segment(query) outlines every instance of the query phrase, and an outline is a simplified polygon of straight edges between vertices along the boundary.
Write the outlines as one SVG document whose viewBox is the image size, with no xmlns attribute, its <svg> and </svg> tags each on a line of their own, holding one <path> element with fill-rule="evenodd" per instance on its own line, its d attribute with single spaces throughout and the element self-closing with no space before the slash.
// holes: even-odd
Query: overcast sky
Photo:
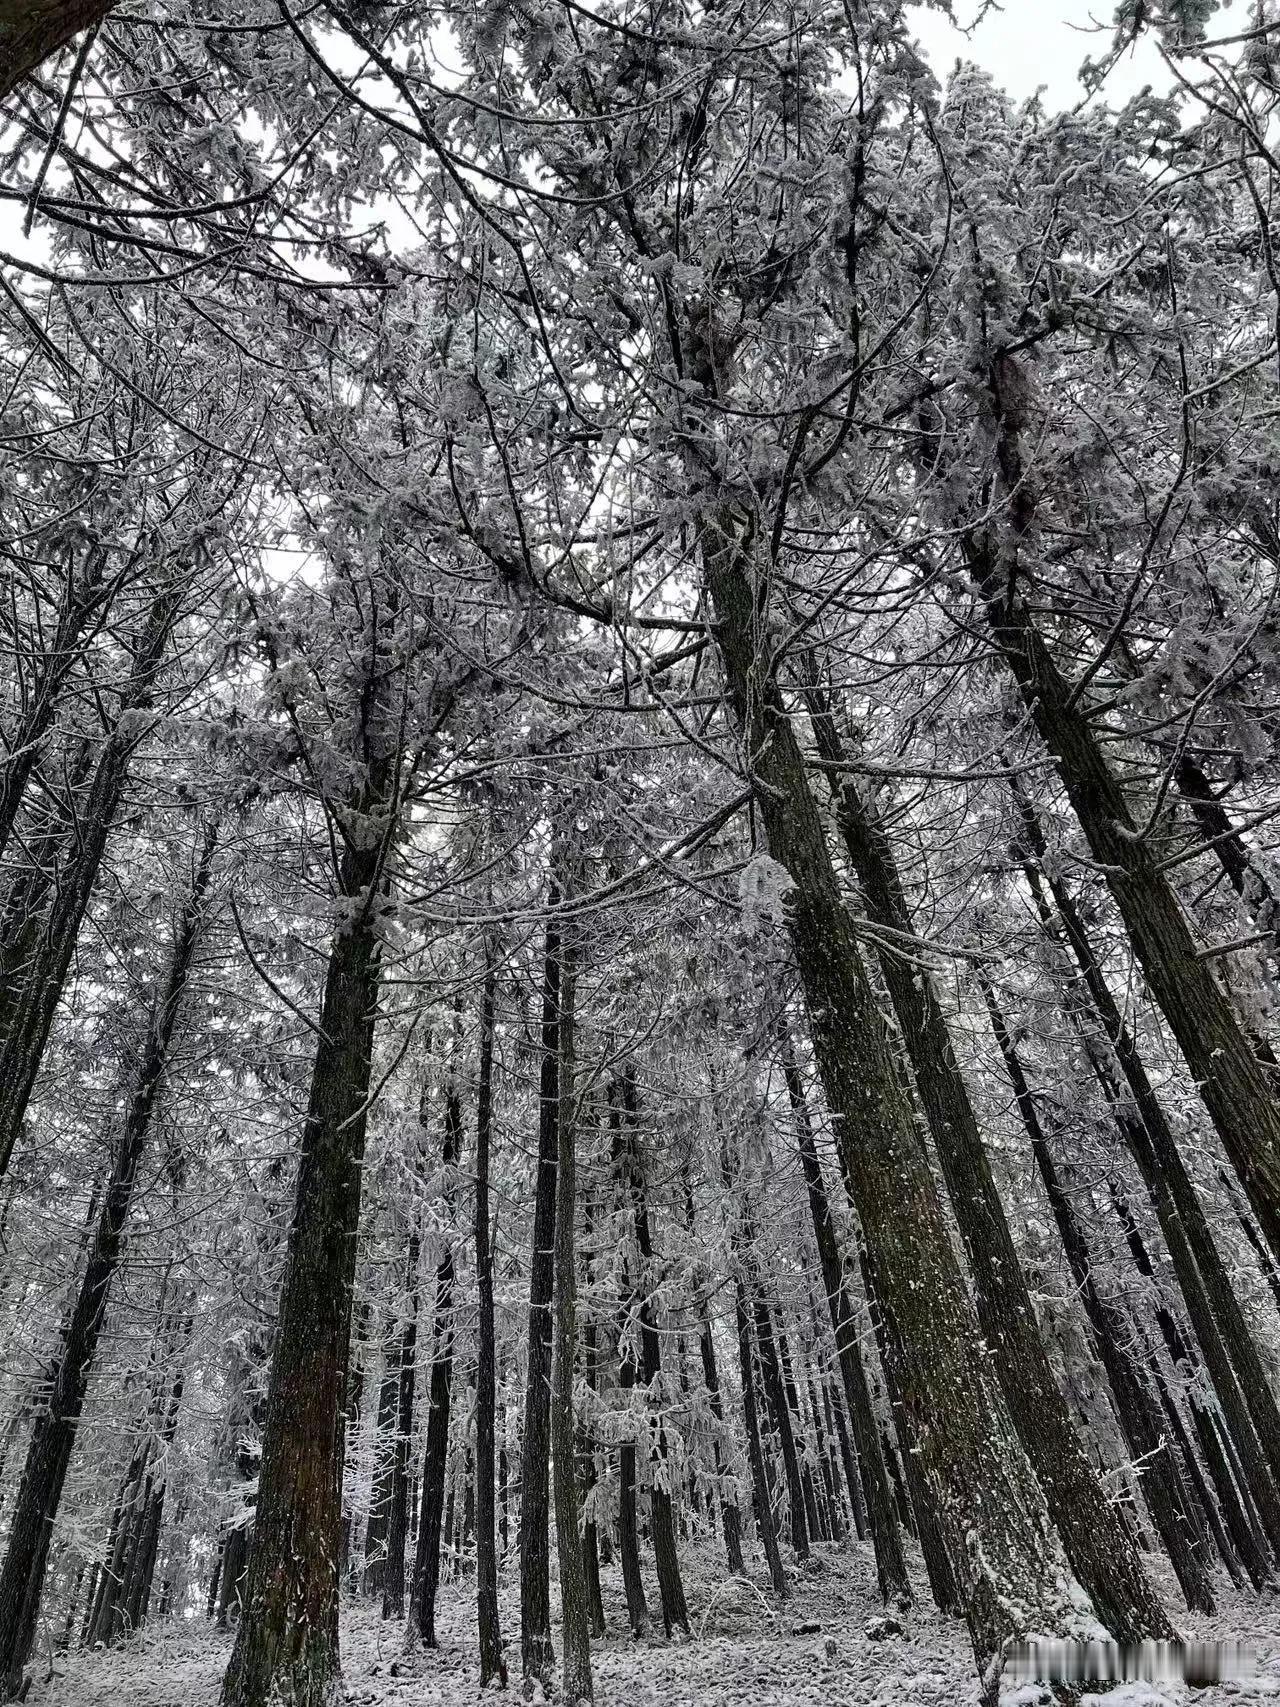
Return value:
<svg viewBox="0 0 1280 1707">
<path fill-rule="evenodd" d="M 1072 107 L 1081 99 L 1078 70 L 1085 58 L 1102 59 L 1109 42 L 1114 0 L 1006 0 L 1002 9 L 993 9 L 967 37 L 941 14 L 923 5 L 910 7 L 914 29 L 938 76 L 944 79 L 958 57 L 987 67 L 996 81 L 1018 99 L 1027 98 L 1043 84 L 1048 104 L 1054 108 Z M 1147 84 L 1163 88 L 1168 75 L 1148 38 L 1144 37 L 1113 70 L 1105 87 L 1108 104 L 1118 105 Z M 980 11 L 980 0 L 954 0 L 955 14 L 964 24 Z"/>
</svg>

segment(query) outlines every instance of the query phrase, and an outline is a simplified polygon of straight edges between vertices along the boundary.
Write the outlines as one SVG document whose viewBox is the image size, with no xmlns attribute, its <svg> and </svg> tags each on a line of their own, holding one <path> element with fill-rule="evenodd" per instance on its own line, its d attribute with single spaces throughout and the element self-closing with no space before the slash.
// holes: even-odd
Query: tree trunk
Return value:
<svg viewBox="0 0 1280 1707">
<path fill-rule="evenodd" d="M 362 1172 L 379 978 L 378 898 L 381 892 L 392 765 L 378 761 L 350 816 L 354 823 L 338 863 L 338 892 L 349 908 L 332 940 L 326 976 L 268 1392 L 255 1522 L 241 1616 L 223 1690 L 225 1707 L 262 1707 L 281 1697 L 293 1707 L 328 1707 L 339 1678 L 338 1609 L 344 1443 L 342 1408 L 346 1385 Z"/>
<path fill-rule="evenodd" d="M 858 1341 L 857 1323 L 847 1288 L 803 1085 L 789 1041 L 784 1039 L 784 1074 L 802 1166 L 845 1396 L 853 1431 L 882 1599 L 910 1605 L 911 1591 L 900 1528 L 893 1508 L 892 1494 Z"/>
<path fill-rule="evenodd" d="M 1188 1495 L 1151 1400 L 1123 1348 L 1129 1336 L 1115 1306 L 1103 1298 L 1095 1285 L 1087 1243 L 1056 1171 L 1028 1084 L 991 986 L 983 979 L 982 988 L 996 1038 L 1049 1200 L 1098 1354 L 1107 1373 L 1121 1426 L 1134 1457 L 1143 1463 L 1143 1488 L 1153 1520 L 1171 1559 L 1189 1608 L 1211 1613 L 1214 1604 L 1208 1564 L 1189 1516 Z"/>
<path fill-rule="evenodd" d="M 9 95 L 22 80 L 82 31 L 96 27 L 108 15 L 115 0 L 0 0 L 0 99 Z"/>
<path fill-rule="evenodd" d="M 735 1313 L 744 1417 L 753 1487 L 756 1522 L 774 1590 L 780 1600 L 787 1598 L 788 1589 L 773 1519 L 759 1420 L 752 1349 L 750 1320 L 745 1283 L 740 1270 L 735 1276 Z"/>
<path fill-rule="evenodd" d="M 478 1301 L 476 1395 L 476 1493 L 477 1613 L 480 1659 L 480 1683 L 482 1690 L 496 1679 L 505 1686 L 507 1678 L 501 1643 L 494 1502 L 495 1476 L 496 1348 L 493 1262 L 489 1217 L 489 1175 L 492 1132 L 492 1091 L 496 995 L 496 974 L 490 945 L 486 945 L 485 975 L 481 998 L 477 1106 L 477 1148 L 475 1173 L 474 1232 Z"/>
<path fill-rule="evenodd" d="M 1111 1069 L 1086 1042 L 1123 1137 L 1136 1162 L 1157 1215 L 1194 1332 L 1204 1354 L 1222 1409 L 1244 1459 L 1252 1495 L 1266 1524 L 1273 1549 L 1280 1543 L 1280 1411 L 1194 1186 L 1131 1033 L 1104 978 L 1075 900 L 1053 869 L 1035 811 L 1020 787 L 1015 789 L 1026 853 L 1023 869 L 1044 930 L 1056 940 L 1060 931 L 1067 941 L 1095 1013 L 1132 1096 L 1132 1106 L 1119 1097 Z M 1052 909 L 1043 889 L 1046 881 L 1054 901 Z"/>
<path fill-rule="evenodd" d="M 913 965 L 896 952 L 880 952 L 880 962 L 968 1258 L 981 1324 L 1012 1419 L 1039 1481 L 1077 1579 L 1090 1595 L 1100 1619 L 1122 1643 L 1174 1638 L 1176 1633 L 1114 1508 L 1108 1504 L 1050 1368 L 1040 1329 L 973 1107 L 955 1057 L 947 1024 L 926 968 Z M 872 922 L 907 938 L 914 928 L 892 852 L 881 828 L 850 778 L 839 788 L 832 773 L 839 825 Z M 814 688 L 808 695 L 812 720 L 822 758 L 839 764 L 845 758 L 832 715 Z"/>
<path fill-rule="evenodd" d="M 420 1206 L 415 1198 L 411 1211 L 413 1219 L 407 1245 L 405 1271 L 405 1315 L 397 1348 L 396 1363 L 398 1373 L 395 1430 L 383 1576 L 384 1590 L 382 1612 L 384 1619 L 404 1617 L 406 1551 L 410 1473 L 416 1379 L 420 1242 L 419 1224 Z M 421 1139 L 417 1175 L 420 1181 Z M 425 1107 L 420 1114 L 420 1128 L 425 1115 Z"/>
<path fill-rule="evenodd" d="M 462 1128 L 461 1105 L 456 1086 L 451 1077 L 445 1087 L 445 1116 L 441 1157 L 445 1180 L 445 1241 L 436 1272 L 427 1433 L 421 1480 L 421 1493 L 408 1633 L 410 1644 L 417 1640 L 430 1649 L 437 1645 L 434 1621 L 436 1598 L 440 1581 L 442 1543 L 448 1545 L 451 1523 L 444 1510 L 448 1471 L 455 1331 L 454 1306 L 455 1270 L 453 1231 L 457 1189 L 456 1174 L 461 1152 Z"/>
<path fill-rule="evenodd" d="M 527 1684 L 549 1685 L 554 1659 L 550 1615 L 549 1530 L 550 1388 L 552 1353 L 555 1215 L 559 1144 L 560 933 L 555 911 L 560 895 L 554 882 L 549 890 L 544 962 L 539 1099 L 539 1138 L 530 1275 L 526 1393 L 521 1458 L 520 1571 L 522 1672 Z"/>
<path fill-rule="evenodd" d="M 893 1318 L 901 1357 L 897 1386 L 911 1415 L 922 1471 L 946 1524 L 984 1693 L 994 1696 L 1005 1642 L 1028 1628 L 1057 1633 L 1078 1627 L 1066 1564 L 1038 1488 L 983 1353 L 977 1325 L 949 1239 L 927 1159 L 845 911 L 800 751 L 768 656 L 761 658 L 757 641 L 769 632 L 747 564 L 755 548 L 751 527 L 724 511 L 703 523 L 700 558 L 719 621 L 714 629 L 772 857 L 791 879 L 786 916 L 807 1004 L 814 1051 L 837 1133 L 843 1170 L 874 1262 L 882 1305 Z"/>
<path fill-rule="evenodd" d="M 141 737 L 136 728 L 139 714 L 149 709 L 178 608 L 180 588 L 170 587 L 154 601 L 136 649 L 122 703 L 100 754 L 76 828 L 73 853 L 44 918 L 21 989 L 5 994 L 4 1028 L 0 1038 L 0 1175 L 4 1175 L 23 1125 L 82 924 L 123 791 L 132 755 Z M 3 26 L 0 22 L 0 65 L 3 53 Z"/>
<path fill-rule="evenodd" d="M 166 981 L 152 1014 L 83 1278 L 49 1377 L 48 1396 L 33 1425 L 23 1476 L 9 1526 L 9 1541 L 0 1575 L 0 1691 L 8 1698 L 18 1694 L 34 1637 L 52 1527 L 56 1519 L 104 1317 L 111 1283 L 117 1268 L 138 1169 L 165 1076 L 174 1031 L 201 930 L 216 841 L 214 826 L 204 832 L 190 895 L 176 924 Z"/>
<path fill-rule="evenodd" d="M 576 1100 L 574 1014 L 575 976 L 573 950 L 565 945 L 560 993 L 559 1058 L 557 1127 L 558 1151 L 554 1247 L 554 1331 L 550 1422 L 554 1473 L 554 1495 L 562 1618 L 561 1696 L 568 1707 L 591 1702 L 593 1695 L 590 1650 L 590 1612 L 579 1523 L 579 1505 L 576 1478 L 576 1436 L 573 1402 L 576 1326 L 575 1202 L 576 1196 Z"/>
<path fill-rule="evenodd" d="M 634 1300 L 640 1325 L 641 1371 L 651 1415 L 650 1428 L 651 1450 L 650 1507 L 655 1558 L 665 1634 L 669 1637 L 674 1627 L 688 1635 L 689 1620 L 679 1565 L 672 1500 L 669 1444 L 661 1416 L 663 1406 L 660 1342 L 650 1299 L 654 1260 L 643 1168 L 638 1150 L 638 1103 L 634 1072 L 629 1068 L 622 1075 L 621 1092 L 624 1120 L 624 1173 L 641 1268 Z"/>
<path fill-rule="evenodd" d="M 1280 1108 L 1237 1014 L 1215 980 L 1211 965 L 1199 956 L 1188 920 L 1148 838 L 1140 835 L 1123 789 L 1102 752 L 1084 703 L 1078 703 L 1037 628 L 1018 588 L 1018 550 L 1035 514 L 1034 490 L 1023 462 L 1020 435 L 1025 425 L 1013 404 L 1014 364 L 1006 357 L 987 377 L 996 420 L 996 456 L 1011 514 L 998 528 L 995 521 L 962 535 L 967 561 L 984 598 L 992 636 L 1021 690 L 1028 711 L 1057 765 L 1070 802 L 1116 903 L 1154 999 L 1166 1017 L 1230 1159 L 1244 1185 L 1273 1255 L 1280 1253 Z"/>
</svg>

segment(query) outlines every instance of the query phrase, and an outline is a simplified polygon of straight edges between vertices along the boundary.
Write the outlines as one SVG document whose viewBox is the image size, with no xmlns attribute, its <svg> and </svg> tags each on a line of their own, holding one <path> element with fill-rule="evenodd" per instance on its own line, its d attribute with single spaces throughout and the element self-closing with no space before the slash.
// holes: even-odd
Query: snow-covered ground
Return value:
<svg viewBox="0 0 1280 1707">
<path fill-rule="evenodd" d="M 603 1707 L 971 1707 L 978 1695 L 965 1628 L 920 1605 L 904 1618 L 904 1634 L 873 1640 L 867 1627 L 880 1613 L 869 1546 L 855 1549 L 821 1549 L 784 1607 L 771 1609 L 756 1586 L 725 1580 L 713 1557 L 694 1554 L 684 1560 L 694 1635 L 688 1642 L 667 1642 L 658 1634 L 637 1645 L 627 1631 L 616 1568 L 603 1574 L 610 1635 L 592 1647 L 597 1699 Z M 197 1620 L 156 1627 L 120 1649 L 55 1657 L 53 1677 L 44 1661 L 28 1698 L 31 1707 L 215 1707 L 230 1640 Z M 438 1614 L 441 1649 L 409 1660 L 402 1651 L 402 1626 L 387 1624 L 360 1603 L 344 1608 L 343 1647 L 347 1699 L 364 1707 L 475 1707 L 482 1698 L 477 1683 L 473 1579 L 444 1586 Z M 1239 1707 L 1243 1702 L 1280 1699 L 1280 1597 L 1226 1605 L 1215 1618 L 1185 1617 L 1180 1624 L 1187 1638 L 1245 1642 L 1256 1652 L 1255 1676 L 1193 1693 L 1183 1685 L 1126 1685 L 1085 1701 L 1117 1707 L 1195 1702 L 1198 1707 Z M 503 1596 L 504 1631 L 517 1669 L 519 1637 L 513 1581 L 506 1581 Z M 1006 1688 L 1001 1701 L 1023 1707 L 1043 1698 L 1037 1688 Z M 650 1605 L 657 1605 L 656 1585 L 649 1583 Z"/>
</svg>

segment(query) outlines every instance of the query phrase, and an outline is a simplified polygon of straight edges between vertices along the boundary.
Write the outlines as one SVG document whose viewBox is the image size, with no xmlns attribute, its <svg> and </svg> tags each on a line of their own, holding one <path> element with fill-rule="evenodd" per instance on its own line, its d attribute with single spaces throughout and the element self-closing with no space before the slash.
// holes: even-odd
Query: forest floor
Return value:
<svg viewBox="0 0 1280 1707">
<path fill-rule="evenodd" d="M 601 1707 L 969 1707 L 978 1699 L 966 1627 L 921 1604 L 903 1618 L 903 1635 L 876 1639 L 867 1630 L 881 1613 L 869 1546 L 849 1548 L 820 1548 L 786 1604 L 774 1609 L 756 1587 L 725 1577 L 716 1559 L 691 1553 L 686 1562 L 686 1586 L 694 1634 L 688 1642 L 666 1642 L 659 1633 L 637 1644 L 628 1637 L 617 1568 L 602 1573 L 610 1635 L 592 1645 L 596 1698 Z M 40 1665 L 28 1707 L 215 1707 L 231 1640 L 197 1618 L 156 1626 L 118 1649 L 56 1657 L 53 1677 Z M 347 1701 L 360 1707 L 472 1707 L 496 1698 L 478 1691 L 472 1578 L 443 1586 L 437 1616 L 440 1649 L 408 1659 L 403 1652 L 403 1626 L 386 1624 L 361 1602 L 343 1606 L 343 1659 Z M 1180 1623 L 1187 1639 L 1243 1642 L 1257 1657 L 1254 1676 L 1194 1692 L 1181 1684 L 1129 1684 L 1082 1698 L 1082 1707 L 1168 1707 L 1194 1701 L 1198 1707 L 1241 1707 L 1245 1702 L 1280 1699 L 1280 1596 L 1225 1605 L 1214 1618 L 1187 1616 Z M 518 1614 L 513 1581 L 504 1583 L 502 1612 L 509 1653 L 518 1664 Z M 1027 1707 L 1046 1698 L 1036 1686 L 1008 1684 L 1000 1696 L 1003 1707 Z M 1163 1584 L 1168 1605 L 1176 1604 L 1171 1584 Z M 656 1585 L 649 1583 L 650 1606 L 657 1606 Z"/>
</svg>

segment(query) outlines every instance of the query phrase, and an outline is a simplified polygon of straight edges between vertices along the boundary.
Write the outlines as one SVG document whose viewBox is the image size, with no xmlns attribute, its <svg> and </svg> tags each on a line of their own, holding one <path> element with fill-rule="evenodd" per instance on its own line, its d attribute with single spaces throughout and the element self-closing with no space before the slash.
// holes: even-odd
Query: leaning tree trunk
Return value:
<svg viewBox="0 0 1280 1707">
<path fill-rule="evenodd" d="M 455 1328 L 454 1316 L 455 1260 L 452 1234 L 457 1194 L 456 1172 L 461 1152 L 462 1128 L 461 1105 L 456 1084 L 450 1079 L 446 1085 L 442 1163 L 445 1174 L 445 1244 L 437 1265 L 427 1433 L 421 1481 L 421 1496 L 409 1621 L 409 1640 L 433 1649 L 437 1644 L 434 1619 L 441 1569 L 441 1547 L 449 1532 L 444 1509 L 449 1455 Z"/>
<path fill-rule="evenodd" d="M 555 1217 L 559 1146 L 560 931 L 554 910 L 559 904 L 558 888 L 551 884 L 545 942 L 539 1097 L 539 1137 L 530 1274 L 526 1392 L 521 1462 L 520 1571 L 522 1672 L 527 1684 L 548 1685 L 554 1660 L 550 1618 L 549 1521 L 550 1387 L 552 1352 Z"/>
<path fill-rule="evenodd" d="M 1076 1577 L 1091 1597 L 1100 1618 L 1121 1642 L 1174 1638 L 1176 1634 L 1117 1511 L 1106 1499 L 1050 1368 L 1041 1332 L 971 1101 L 955 1057 L 947 1024 L 926 967 L 916 968 L 896 952 L 880 952 L 881 969 L 901 1030 L 925 1116 L 942 1168 L 973 1278 L 978 1315 L 1010 1413 L 1044 1494 Z M 891 848 L 851 777 L 840 787 L 832 771 L 838 822 L 871 922 L 907 939 L 914 928 Z M 808 699 L 821 757 L 837 765 L 845 759 L 832 714 L 814 688 Z"/>
<path fill-rule="evenodd" d="M 1189 1608 L 1209 1613 L 1215 1609 L 1209 1569 L 1189 1514 L 1189 1501 L 1178 1467 L 1151 1400 L 1124 1348 L 1128 1336 L 1113 1304 L 1103 1299 L 1095 1283 L 1088 1247 L 1069 1198 L 1060 1181 L 1021 1063 L 990 984 L 983 978 L 982 989 L 997 1042 L 1068 1259 L 1100 1360 L 1107 1374 L 1121 1426 L 1134 1457 L 1143 1463 L 1143 1488 L 1153 1520 L 1170 1557 Z"/>
<path fill-rule="evenodd" d="M 784 1072 L 802 1166 L 846 1402 L 853 1431 L 882 1599 L 910 1605 L 911 1590 L 901 1535 L 880 1440 L 871 1395 L 861 1357 L 856 1319 L 845 1279 L 801 1077 L 788 1040 L 784 1044 Z"/>
<path fill-rule="evenodd" d="M 486 945 L 485 977 L 481 996 L 477 1098 L 474 1233 L 478 1298 L 475 1455 L 476 1501 L 477 1605 L 481 1689 L 496 1679 L 506 1685 L 506 1668 L 502 1652 L 498 1599 L 498 1575 L 495 1530 L 495 1454 L 496 1354 L 493 1259 L 489 1220 L 489 1176 L 492 1130 L 492 1093 L 496 994 L 496 974 L 490 946 Z"/>
<path fill-rule="evenodd" d="M 593 1700 L 590 1648 L 590 1612 L 579 1521 L 573 1393 L 576 1331 L 575 1212 L 576 1180 L 575 1055 L 574 1022 L 575 967 L 572 949 L 566 944 L 560 991 L 557 1181 L 554 1245 L 554 1329 L 550 1427 L 554 1469 L 554 1495 L 562 1616 L 562 1650 L 561 1697 L 571 1707 Z"/>
<path fill-rule="evenodd" d="M 329 1707 L 340 1676 L 338 1610 L 344 1444 L 342 1409 L 348 1363 L 361 1184 L 379 977 L 378 905 L 389 824 L 392 765 L 378 760 L 349 817 L 347 844 L 339 860 L 338 890 L 348 909 L 332 940 L 323 995 L 266 1409 L 255 1523 L 241 1616 L 222 1694 L 227 1707 L 263 1707 L 280 1697 L 294 1707 Z"/>
<path fill-rule="evenodd" d="M 155 1006 L 78 1294 L 62 1337 L 47 1396 L 33 1427 L 21 1484 L 9 1524 L 9 1541 L 0 1575 L 0 1692 L 8 1698 L 21 1693 L 23 1671 L 34 1638 L 52 1528 L 58 1511 L 112 1283 L 117 1268 L 138 1169 L 166 1073 L 173 1035 L 202 927 L 217 833 L 212 825 L 204 833 L 191 893 L 176 926 L 166 983 Z"/>
<path fill-rule="evenodd" d="M 1176 763 L 1175 780 L 1207 849 L 1216 857 L 1224 873 L 1261 932 L 1267 933 L 1268 940 L 1261 946 L 1274 966 L 1280 969 L 1280 897 L 1271 878 L 1253 854 L 1241 831 L 1235 824 L 1201 766 L 1185 752 Z"/>
<path fill-rule="evenodd" d="M 84 808 L 76 822 L 72 854 L 54 892 L 33 947 L 21 988 L 4 992 L 4 1030 L 0 1037 L 0 1175 L 4 1175 L 22 1128 L 85 915 L 127 779 L 131 758 L 140 739 L 139 716 L 152 706 L 157 680 L 178 610 L 180 586 L 170 586 L 153 603 L 138 642 L 122 702 L 95 767 Z"/>
<path fill-rule="evenodd" d="M 1043 928 L 1053 940 L 1065 935 L 1091 1005 L 1133 1099 L 1128 1106 L 1117 1096 L 1108 1063 L 1095 1060 L 1120 1131 L 1138 1167 L 1159 1222 L 1189 1316 L 1225 1416 L 1244 1460 L 1251 1491 L 1275 1547 L 1280 1544 L 1280 1411 L 1198 1195 L 1131 1032 L 1102 973 L 1077 904 L 1050 860 L 1036 812 L 1020 787 L 1014 787 L 1026 853 L 1022 866 Z M 1053 899 L 1052 908 L 1043 890 L 1046 881 Z"/>
<path fill-rule="evenodd" d="M 0 99 L 8 96 L 21 81 L 81 32 L 98 26 L 111 10 L 116 0 L 0 0 Z"/>
<path fill-rule="evenodd" d="M 967 560 L 984 600 L 992 637 L 1022 693 L 1028 711 L 1059 770 L 1068 798 L 1113 896 L 1150 989 L 1172 1030 L 1230 1159 L 1242 1181 L 1273 1254 L 1280 1255 L 1280 1107 L 1245 1029 L 1197 948 L 1188 919 L 1147 836 L 1140 834 L 1121 784 L 1104 755 L 1080 692 L 1069 687 L 1036 625 L 1020 590 L 1018 552 L 1035 515 L 1034 486 L 1022 454 L 1021 433 L 1026 425 L 1012 399 L 1026 389 L 1010 358 L 1002 358 L 987 377 L 995 419 L 996 455 L 1010 516 L 971 530 L 961 537 Z"/>
<path fill-rule="evenodd" d="M 715 631 L 730 701 L 741 728 L 770 853 L 791 880 L 787 920 L 809 1012 L 813 1049 L 837 1132 L 842 1166 L 874 1265 L 882 1306 L 893 1318 L 901 1357 L 897 1384 L 911 1417 L 921 1468 L 947 1529 L 984 1692 L 994 1696 L 1005 1641 L 1031 1628 L 1047 1632 L 1077 1628 L 1079 1620 L 1064 1556 L 985 1355 L 924 1150 L 846 913 L 801 754 L 769 657 L 759 655 L 758 638 L 769 633 L 748 566 L 755 552 L 752 527 L 725 511 L 704 523 L 700 558 L 718 618 Z"/>
</svg>

